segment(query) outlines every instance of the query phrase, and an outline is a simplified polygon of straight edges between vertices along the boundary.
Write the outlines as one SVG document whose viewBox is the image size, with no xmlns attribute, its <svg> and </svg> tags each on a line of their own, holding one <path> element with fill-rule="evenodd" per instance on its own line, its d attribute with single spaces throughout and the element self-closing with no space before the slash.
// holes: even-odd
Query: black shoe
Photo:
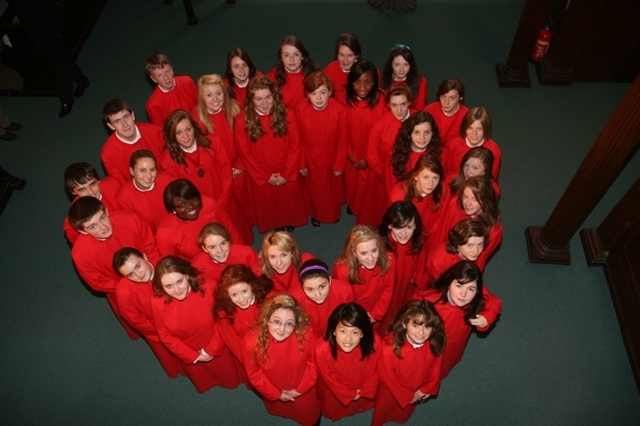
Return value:
<svg viewBox="0 0 640 426">
<path fill-rule="evenodd" d="M 17 123 L 13 122 L 15 123 L 11 123 L 7 128 L 6 126 L 5 130 L 10 131 L 16 131 L 22 129 L 23 126 L 21 124 Z"/>
<path fill-rule="evenodd" d="M 5 131 L 5 133 L 1 135 L 0 136 L 0 140 L 10 141 L 16 139 L 17 137 L 18 136 L 13 133 L 12 133 L 9 131 Z"/>
<path fill-rule="evenodd" d="M 353 215 L 353 212 L 349 206 L 348 205 L 346 212 L 349 215 Z"/>
<path fill-rule="evenodd" d="M 76 98 L 80 98 L 83 95 L 85 90 L 90 84 L 87 78 L 84 80 L 78 83 L 73 95 L 75 99 Z"/>
<path fill-rule="evenodd" d="M 62 103 L 61 106 L 59 113 L 59 117 L 64 117 L 68 115 L 71 111 L 74 103 L 75 102 L 71 101 L 67 103 Z"/>
<path fill-rule="evenodd" d="M 321 224 L 318 220 L 312 217 L 311 218 L 311 222 L 313 227 L 319 227 Z"/>
<path fill-rule="evenodd" d="M 293 232 L 295 229 L 295 227 L 293 226 L 285 226 L 285 230 L 289 232 Z"/>
<path fill-rule="evenodd" d="M 187 19 L 187 25 L 194 26 L 192 25 L 197 25 L 199 20 L 197 16 L 193 15 L 195 16 L 188 16 Z"/>
</svg>

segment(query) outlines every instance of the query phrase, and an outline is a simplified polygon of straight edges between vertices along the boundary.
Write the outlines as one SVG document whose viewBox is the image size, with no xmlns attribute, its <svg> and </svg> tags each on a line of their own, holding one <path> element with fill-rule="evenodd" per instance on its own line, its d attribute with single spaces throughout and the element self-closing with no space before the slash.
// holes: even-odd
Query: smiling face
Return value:
<svg viewBox="0 0 640 426">
<path fill-rule="evenodd" d="M 368 71 L 360 76 L 360 78 L 353 82 L 353 87 L 356 94 L 359 98 L 363 99 L 367 97 L 371 91 L 374 85 L 374 76 Z"/>
<path fill-rule="evenodd" d="M 190 287 L 189 280 L 187 275 L 176 272 L 173 272 L 162 275 L 160 279 L 163 288 L 166 294 L 172 298 L 181 301 L 186 298 L 190 291 Z"/>
<path fill-rule="evenodd" d="M 461 283 L 456 280 L 453 280 L 449 287 L 449 297 L 454 304 L 458 307 L 462 308 L 466 306 L 472 302 L 477 293 L 477 281 L 472 281 L 468 283 L 464 284 Z"/>
<path fill-rule="evenodd" d="M 217 263 L 222 264 L 226 263 L 229 256 L 230 250 L 230 246 L 229 242 L 223 237 L 219 235 L 212 234 L 207 236 L 204 240 L 204 244 L 201 248 Z"/>
<path fill-rule="evenodd" d="M 196 142 L 194 134 L 194 129 L 189 119 L 185 118 L 179 122 L 176 126 L 175 131 L 175 137 L 176 141 L 182 149 L 187 150 L 191 149 L 195 144 Z"/>
<path fill-rule="evenodd" d="M 151 158 L 147 157 L 142 157 L 137 160 L 135 166 L 129 170 L 138 189 L 149 190 L 152 186 L 157 176 L 157 170 L 155 161 Z"/>
<path fill-rule="evenodd" d="M 273 106 L 274 101 L 272 93 L 269 89 L 257 89 L 254 93 L 253 100 L 253 104 L 256 111 L 260 114 L 264 115 L 269 114 Z"/>
<path fill-rule="evenodd" d="M 481 145 L 484 140 L 484 135 L 483 126 L 480 120 L 475 120 L 466 130 L 466 135 L 468 142 L 471 147 L 475 147 Z"/>
<path fill-rule="evenodd" d="M 356 61 L 357 61 L 357 57 L 354 53 L 349 47 L 343 45 L 338 48 L 338 55 L 337 59 L 342 70 L 348 72 Z"/>
<path fill-rule="evenodd" d="M 404 325 L 406 332 L 407 339 L 412 343 L 416 345 L 421 345 L 425 343 L 430 337 L 432 332 L 432 327 L 429 327 L 424 324 L 424 318 L 412 318 L 408 323 Z"/>
<path fill-rule="evenodd" d="M 221 84 L 207 84 L 203 89 L 203 95 L 207 112 L 211 114 L 219 112 L 222 108 L 224 103 L 224 89 Z"/>
<path fill-rule="evenodd" d="M 414 178 L 417 191 L 420 195 L 424 194 L 425 195 L 431 194 L 435 190 L 437 186 L 440 181 L 440 177 L 438 174 L 427 168 L 423 168 Z"/>
<path fill-rule="evenodd" d="M 416 152 L 420 152 L 425 151 L 432 138 L 433 134 L 431 125 L 429 122 L 425 122 L 419 124 L 415 126 L 411 134 L 411 141 L 412 147 Z"/>
<path fill-rule="evenodd" d="M 251 286 L 247 283 L 243 282 L 239 282 L 231 286 L 227 289 L 229 297 L 234 304 L 239 308 L 244 310 L 250 307 L 254 299 L 254 295 Z"/>
<path fill-rule="evenodd" d="M 402 56 L 398 55 L 393 59 L 392 64 L 393 80 L 404 80 L 407 76 L 410 69 L 410 65 Z"/>
<path fill-rule="evenodd" d="M 361 329 L 357 327 L 347 325 L 343 323 L 339 323 L 333 333 L 334 334 L 337 346 L 345 353 L 349 353 L 358 347 L 363 336 L 363 333 Z"/>
<path fill-rule="evenodd" d="M 249 79 L 250 71 L 249 67 L 246 62 L 239 57 L 240 56 L 236 56 L 231 59 L 230 67 L 236 84 L 242 86 L 246 85 Z"/>
<path fill-rule="evenodd" d="M 185 199 L 181 197 L 173 197 L 174 212 L 179 219 L 186 220 L 194 220 L 198 218 L 202 207 L 201 199 L 197 197 L 190 199 Z"/>
<path fill-rule="evenodd" d="M 463 172 L 465 180 L 477 176 L 485 176 L 485 168 L 483 162 L 478 158 L 474 157 L 470 157 L 463 165 Z"/>
<path fill-rule="evenodd" d="M 79 197 L 92 196 L 95 198 L 100 199 L 102 198 L 98 180 L 95 178 L 89 178 L 84 184 L 80 184 L 76 183 L 73 189 L 72 193 Z"/>
<path fill-rule="evenodd" d="M 283 62 L 285 68 L 288 72 L 292 73 L 296 73 L 300 71 L 302 67 L 302 54 L 295 46 L 289 45 L 284 45 L 281 50 L 281 58 Z"/>
<path fill-rule="evenodd" d="M 325 109 L 329 101 L 330 96 L 331 92 L 326 85 L 322 85 L 312 92 L 307 94 L 309 100 L 316 110 L 321 110 Z"/>
<path fill-rule="evenodd" d="M 391 111 L 395 118 L 399 120 L 405 120 L 408 116 L 409 106 L 409 102 L 407 98 L 404 94 L 392 96 L 389 102 L 389 107 Z"/>
<path fill-rule="evenodd" d="M 101 210 L 90 218 L 90 219 L 83 224 L 83 229 L 78 231 L 79 233 L 93 237 L 101 240 L 109 238 L 113 234 L 113 230 L 111 221 L 106 210 Z"/>
<path fill-rule="evenodd" d="M 380 254 L 379 251 L 378 243 L 376 239 L 372 239 L 367 241 L 357 244 L 355 249 L 355 253 L 358 263 L 367 269 L 372 270 L 376 265 Z"/>
<path fill-rule="evenodd" d="M 268 261 L 270 265 L 276 272 L 280 274 L 284 274 L 290 267 L 293 260 L 292 253 L 280 250 L 274 245 L 268 248 L 267 253 Z"/>
<path fill-rule="evenodd" d="M 463 191 L 461 198 L 461 203 L 464 211 L 467 215 L 471 217 L 475 217 L 482 212 L 482 207 L 479 202 L 476 198 L 471 188 L 466 187 Z"/>
<path fill-rule="evenodd" d="M 166 65 L 161 68 L 156 68 L 151 70 L 149 74 L 152 81 L 158 84 L 164 91 L 168 91 L 172 90 L 175 86 L 174 73 L 172 65 Z"/>
<path fill-rule="evenodd" d="M 415 219 L 412 218 L 405 226 L 398 228 L 392 227 L 390 224 L 389 227 L 390 231 L 393 237 L 398 243 L 402 245 L 406 245 L 411 239 L 414 233 L 415 229 Z"/>
<path fill-rule="evenodd" d="M 135 138 L 136 134 L 135 117 L 134 113 L 127 110 L 123 110 L 115 114 L 108 116 L 107 125 L 110 129 L 115 131 L 118 136 L 124 140 L 131 141 Z"/>
<path fill-rule="evenodd" d="M 484 245 L 485 241 L 484 237 L 476 236 L 471 236 L 464 245 L 458 246 L 458 252 L 461 258 L 474 262 L 477 260 L 482 253 L 484 249 Z"/>
<path fill-rule="evenodd" d="M 119 273 L 133 282 L 142 283 L 147 283 L 152 279 L 154 271 L 153 267 L 146 257 L 147 256 L 141 257 L 131 254 L 124 263 L 118 270 Z"/>
<path fill-rule="evenodd" d="M 330 292 L 331 278 L 325 278 L 321 276 L 306 279 L 302 284 L 302 287 L 304 291 L 306 296 L 315 303 L 319 305 L 324 303 Z"/>
<path fill-rule="evenodd" d="M 292 335 L 295 329 L 296 322 L 294 313 L 291 309 L 280 308 L 275 310 L 269 319 L 268 324 L 268 330 L 270 335 L 278 342 L 282 342 Z"/>
</svg>

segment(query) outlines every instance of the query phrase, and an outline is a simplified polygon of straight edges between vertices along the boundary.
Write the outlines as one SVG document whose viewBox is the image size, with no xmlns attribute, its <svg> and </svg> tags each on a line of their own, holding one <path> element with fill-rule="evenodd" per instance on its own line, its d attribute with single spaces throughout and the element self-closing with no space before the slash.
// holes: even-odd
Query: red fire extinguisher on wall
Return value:
<svg viewBox="0 0 640 426">
<path fill-rule="evenodd" d="M 553 34 L 550 30 L 549 26 L 545 25 L 540 31 L 537 41 L 532 54 L 532 61 L 537 61 L 545 55 L 548 51 L 550 42 L 553 37 Z"/>
</svg>

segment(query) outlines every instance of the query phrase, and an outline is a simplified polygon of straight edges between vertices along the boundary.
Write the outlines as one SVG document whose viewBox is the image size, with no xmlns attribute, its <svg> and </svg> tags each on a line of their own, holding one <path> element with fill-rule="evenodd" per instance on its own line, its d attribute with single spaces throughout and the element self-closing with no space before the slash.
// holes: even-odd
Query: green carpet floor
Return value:
<svg viewBox="0 0 640 426">
<path fill-rule="evenodd" d="M 261 72 L 273 67 L 278 42 L 289 33 L 301 36 L 314 59 L 323 65 L 331 61 L 334 41 L 341 32 L 350 31 L 360 36 L 365 56 L 381 68 L 389 50 L 396 42 L 412 46 L 421 72 L 429 81 L 431 101 L 441 80 L 452 75 L 467 80 L 467 106 L 485 105 L 493 115 L 494 138 L 503 150 L 501 210 L 505 232 L 503 246 L 488 266 L 484 281 L 503 301 L 503 315 L 488 337 L 472 336 L 463 361 L 442 384 L 439 396 L 420 406 L 408 425 L 640 425 L 640 396 L 634 382 L 602 269 L 587 267 L 578 237 L 573 238 L 571 266 L 531 265 L 528 261 L 523 230 L 530 225 L 543 225 L 588 150 L 627 89 L 629 84 L 598 83 L 556 88 L 538 86 L 531 66 L 531 89 L 498 89 L 493 67 L 506 59 L 524 1 L 419 1 L 419 9 L 411 15 L 385 14 L 369 7 L 365 0 L 303 1 L 242 0 L 230 7 L 221 0 L 193 0 L 201 23 L 188 28 L 181 3 L 163 7 L 161 0 L 109 0 L 77 60 L 92 82 L 69 116 L 59 120 L 57 98 L 0 98 L 11 119 L 26 125 L 15 142 L 0 143 L 0 166 L 28 180 L 26 190 L 15 193 L 0 220 L 1 287 L 12 291 L 0 298 L 0 347 L 0 425 L 183 425 L 293 424 L 287 420 L 269 416 L 257 396 L 245 389 L 214 389 L 200 396 L 186 378 L 168 379 L 144 342 L 129 340 L 104 299 L 89 292 L 75 273 L 61 227 L 70 202 L 65 195 L 62 174 L 68 163 L 84 161 L 99 165 L 99 151 L 108 134 L 101 122 L 102 103 L 117 96 L 130 102 L 142 122 L 145 102 L 151 92 L 144 75 L 144 58 L 153 51 L 165 52 L 172 59 L 177 76 L 185 73 L 196 79 L 205 73 L 223 73 L 226 52 L 236 44 L 248 50 Z M 294 234 L 301 247 L 330 263 L 335 259 L 354 218 L 345 215 L 337 225 L 296 229 Z M 636 154 L 586 221 L 583 227 L 596 227 L 638 176 L 640 156 Z M 371 419 L 371 412 L 337 422 L 344 425 L 367 425 Z"/>
</svg>

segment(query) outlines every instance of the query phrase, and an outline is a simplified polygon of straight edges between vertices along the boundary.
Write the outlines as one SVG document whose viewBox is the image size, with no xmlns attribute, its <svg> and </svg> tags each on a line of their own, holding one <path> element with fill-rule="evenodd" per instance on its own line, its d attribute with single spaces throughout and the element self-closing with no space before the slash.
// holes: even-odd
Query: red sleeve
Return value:
<svg viewBox="0 0 640 426">
<path fill-rule="evenodd" d="M 421 76 L 420 78 L 420 82 L 417 95 L 411 103 L 411 107 L 415 109 L 422 110 L 426 106 L 427 102 L 427 92 L 428 94 L 427 85 L 427 80 Z"/>
<path fill-rule="evenodd" d="M 424 385 L 420 387 L 421 392 L 430 395 L 434 395 L 438 394 L 441 381 L 441 368 L 443 360 L 443 353 L 439 356 L 435 357 L 432 353 L 430 348 L 426 348 L 429 352 L 431 358 L 433 358 L 433 363 L 431 368 L 429 377 L 427 381 Z M 426 345 L 430 344 L 427 341 L 425 344 Z"/>
<path fill-rule="evenodd" d="M 383 179 L 383 170 L 384 164 L 379 150 L 380 150 L 382 143 L 381 137 L 382 133 L 382 127 L 379 123 L 383 121 L 379 121 L 373 125 L 371 130 L 369 133 L 369 139 L 366 153 L 365 154 L 365 160 L 368 166 L 374 173 L 377 178 L 381 180 Z"/>
<path fill-rule="evenodd" d="M 336 153 L 335 161 L 332 170 L 335 171 L 342 172 L 345 170 L 347 161 L 348 140 L 347 117 L 347 113 L 346 108 L 342 106 L 339 102 L 332 99 L 330 102 L 335 102 L 338 110 L 337 117 L 338 115 L 338 149 Z"/>
<path fill-rule="evenodd" d="M 317 375 L 315 355 L 316 335 L 311 329 L 307 334 L 307 339 L 305 350 L 308 354 L 305 370 L 304 374 L 300 382 L 295 389 L 298 392 L 302 394 L 306 393 L 313 388 L 317 381 Z"/>
<path fill-rule="evenodd" d="M 380 381 L 389 391 L 404 410 L 413 399 L 415 395 L 416 389 L 411 389 L 405 386 L 403 382 L 398 379 L 399 375 L 396 370 L 399 363 L 403 361 L 398 359 L 393 350 L 393 346 L 385 342 L 382 345 L 382 350 L 378 357 L 378 372 Z"/>
<path fill-rule="evenodd" d="M 286 136 L 288 148 L 288 153 L 284 169 L 280 172 L 281 176 L 289 181 L 296 181 L 302 164 L 301 157 L 301 147 L 297 123 L 295 119 L 290 119 L 287 129 L 287 134 Z"/>
<path fill-rule="evenodd" d="M 378 371 L 376 367 L 371 374 L 367 378 L 365 382 L 364 382 L 360 391 L 360 396 L 368 398 L 373 399 L 377 396 L 377 391 L 380 381 Z M 375 357 L 376 363 L 379 356 L 379 352 L 381 351 L 382 347 L 381 341 L 379 336 L 376 333 L 374 336 L 374 347 L 376 352 L 369 355 L 371 357 Z"/>
<path fill-rule="evenodd" d="M 502 301 L 491 293 L 489 291 L 486 286 L 483 286 L 483 295 L 485 306 L 483 310 L 479 314 L 485 317 L 488 323 L 487 327 L 483 328 L 478 328 L 479 331 L 484 331 L 488 330 L 495 321 L 500 313 L 501 313 Z"/>
<path fill-rule="evenodd" d="M 97 267 L 99 260 L 97 254 L 89 247 L 85 243 L 84 239 L 90 239 L 94 237 L 81 234 L 72 250 L 72 259 L 81 277 L 93 290 L 108 293 L 115 293 L 115 289 L 119 279 L 114 279 L 115 273 L 111 276 L 104 273 Z"/>
<path fill-rule="evenodd" d="M 155 326 L 144 313 L 139 310 L 135 302 L 134 302 L 130 287 L 126 281 L 130 281 L 126 278 L 122 278 L 116 287 L 116 297 L 118 304 L 119 311 L 123 318 L 138 331 L 142 333 L 147 339 L 158 342 L 159 340 Z"/>
<path fill-rule="evenodd" d="M 334 396 L 346 407 L 357 396 L 357 389 L 349 387 L 338 377 L 333 366 L 334 362 L 335 362 L 332 356 L 329 343 L 323 340 L 319 339 L 319 343 L 316 347 L 316 360 L 318 372 L 325 384 L 331 391 Z"/>
<path fill-rule="evenodd" d="M 216 166 L 217 170 L 214 171 L 219 181 L 215 185 L 221 187 L 221 192 L 218 197 L 218 201 L 224 209 L 228 210 L 231 204 L 232 192 L 232 183 L 233 181 L 231 164 L 227 153 L 218 135 L 216 134 L 208 134 L 207 138 L 212 142 L 207 152 L 214 157 L 214 162 Z"/>
<path fill-rule="evenodd" d="M 244 114 L 241 113 L 236 119 L 234 125 L 234 138 L 238 151 L 240 159 L 241 159 L 245 169 L 258 186 L 265 185 L 271 176 L 271 173 L 261 166 L 253 154 L 253 142 L 250 141 L 249 137 L 245 131 L 244 126 L 245 122 L 244 118 Z"/>
<path fill-rule="evenodd" d="M 218 328 L 218 332 L 220 336 L 233 355 L 239 360 L 242 360 L 242 342 L 233 325 L 227 322 L 226 317 L 216 321 L 216 327 Z"/>
<path fill-rule="evenodd" d="M 255 332 L 250 332 L 243 340 L 243 345 L 242 362 L 245 368 L 249 381 L 265 400 L 272 401 L 277 401 L 282 394 L 282 390 L 277 388 L 266 376 L 264 372 L 255 359 L 254 354 L 257 342 L 257 337 Z"/>
<path fill-rule="evenodd" d="M 154 319 L 154 323 L 161 341 L 167 348 L 171 352 L 186 364 L 193 364 L 199 357 L 200 353 L 192 348 L 176 337 L 172 335 L 165 325 L 163 316 L 164 310 L 162 305 L 165 304 L 165 297 L 155 298 L 152 303 L 152 308 Z"/>
<path fill-rule="evenodd" d="M 391 264 L 389 269 L 384 276 L 378 277 L 384 282 L 379 284 L 384 286 L 383 291 L 380 296 L 374 307 L 369 314 L 378 321 L 382 320 L 388 311 L 395 285 L 396 269 L 395 261 L 391 260 Z"/>
</svg>

